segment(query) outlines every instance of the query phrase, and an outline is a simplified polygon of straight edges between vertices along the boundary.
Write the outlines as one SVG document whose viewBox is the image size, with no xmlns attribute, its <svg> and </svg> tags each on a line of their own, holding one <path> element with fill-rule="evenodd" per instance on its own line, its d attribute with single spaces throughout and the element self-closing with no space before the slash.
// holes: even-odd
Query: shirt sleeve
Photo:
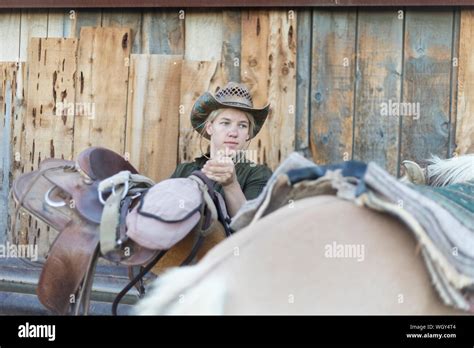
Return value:
<svg viewBox="0 0 474 348">
<path fill-rule="evenodd" d="M 251 200 L 256 198 L 262 191 L 272 174 L 272 171 L 266 166 L 262 165 L 258 165 L 251 174 L 249 180 L 245 183 L 243 192 L 247 200 Z"/>
</svg>

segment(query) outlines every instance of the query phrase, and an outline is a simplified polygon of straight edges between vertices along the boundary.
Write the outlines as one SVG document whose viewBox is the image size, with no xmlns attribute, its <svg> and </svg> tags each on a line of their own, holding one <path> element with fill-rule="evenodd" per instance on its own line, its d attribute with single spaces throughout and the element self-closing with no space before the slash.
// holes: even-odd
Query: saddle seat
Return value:
<svg viewBox="0 0 474 348">
<path fill-rule="evenodd" d="M 79 154 L 76 162 L 79 170 L 93 181 L 100 181 L 110 177 L 120 172 L 125 170 L 129 171 L 133 174 L 137 174 L 138 172 L 124 157 L 108 149 L 100 147 L 90 147 Z"/>
<path fill-rule="evenodd" d="M 59 170 L 48 171 L 44 173 L 45 178 L 60 189 L 69 194 L 73 203 L 82 217 L 93 223 L 100 224 L 103 210 L 103 206 L 98 197 L 97 193 L 99 182 L 112 176 L 122 171 L 129 171 L 133 174 L 139 173 L 131 164 L 118 154 L 110 150 L 99 147 L 91 147 L 80 153 L 75 164 L 75 175 L 71 175 L 71 172 Z M 57 163 L 54 159 L 52 163 L 46 162 L 48 167 Z M 90 185 L 83 185 L 84 181 Z"/>
</svg>

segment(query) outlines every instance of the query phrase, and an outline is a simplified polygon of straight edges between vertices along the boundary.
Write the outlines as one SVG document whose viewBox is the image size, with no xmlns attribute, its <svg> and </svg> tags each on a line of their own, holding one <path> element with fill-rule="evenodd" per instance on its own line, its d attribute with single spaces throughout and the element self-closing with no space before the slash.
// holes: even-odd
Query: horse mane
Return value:
<svg viewBox="0 0 474 348">
<path fill-rule="evenodd" d="M 451 184 L 460 183 L 472 180 L 474 180 L 474 154 L 468 154 L 466 155 L 458 156 L 447 159 L 442 159 L 437 156 L 432 156 L 432 158 L 428 160 L 429 164 L 426 169 L 426 175 L 427 181 L 432 186 L 445 186 Z"/>
</svg>

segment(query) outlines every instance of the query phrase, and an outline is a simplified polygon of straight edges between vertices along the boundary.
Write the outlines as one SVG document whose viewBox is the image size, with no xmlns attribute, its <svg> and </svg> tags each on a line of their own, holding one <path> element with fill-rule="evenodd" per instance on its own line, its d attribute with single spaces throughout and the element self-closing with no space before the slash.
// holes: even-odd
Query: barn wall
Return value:
<svg viewBox="0 0 474 348">
<path fill-rule="evenodd" d="M 84 148 L 93 145 L 105 146 L 124 154 L 140 171 L 158 181 L 168 177 L 178 162 L 191 160 L 201 153 L 198 136 L 190 129 L 189 110 L 199 94 L 233 80 L 245 82 L 251 87 L 257 107 L 270 100 L 272 112 L 263 130 L 250 146 L 256 160 L 273 168 L 292 151 L 297 150 L 322 163 L 354 159 L 377 162 L 395 175 L 400 174 L 400 162 L 405 159 L 420 161 L 433 154 L 444 157 L 474 151 L 474 119 L 470 107 L 474 92 L 471 88 L 474 66 L 470 58 L 474 53 L 473 35 L 474 21 L 473 10 L 446 9 L 440 10 L 398 9 L 214 10 L 116 10 L 110 9 L 83 11 L 47 10 L 0 10 L 0 135 L 1 182 L 0 191 L 0 236 L 8 229 L 9 187 L 16 175 L 36 169 L 42 159 L 53 156 L 71 159 Z M 44 225 L 21 215 L 18 230 L 10 232 L 9 238 L 21 243 L 39 243 L 44 252 L 57 234 Z M 57 102 L 65 106 L 64 110 L 57 111 Z"/>
</svg>

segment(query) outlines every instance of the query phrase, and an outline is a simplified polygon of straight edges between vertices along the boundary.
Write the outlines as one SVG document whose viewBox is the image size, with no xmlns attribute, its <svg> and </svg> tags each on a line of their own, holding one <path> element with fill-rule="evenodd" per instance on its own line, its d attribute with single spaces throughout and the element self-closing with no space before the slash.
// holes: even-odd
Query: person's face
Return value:
<svg viewBox="0 0 474 348">
<path fill-rule="evenodd" d="M 244 112 L 236 109 L 226 109 L 220 113 L 213 122 L 208 123 L 206 126 L 206 130 L 210 136 L 211 140 L 211 147 L 213 147 L 214 151 L 221 151 L 234 152 L 243 149 L 247 140 L 249 139 L 249 121 Z"/>
</svg>

